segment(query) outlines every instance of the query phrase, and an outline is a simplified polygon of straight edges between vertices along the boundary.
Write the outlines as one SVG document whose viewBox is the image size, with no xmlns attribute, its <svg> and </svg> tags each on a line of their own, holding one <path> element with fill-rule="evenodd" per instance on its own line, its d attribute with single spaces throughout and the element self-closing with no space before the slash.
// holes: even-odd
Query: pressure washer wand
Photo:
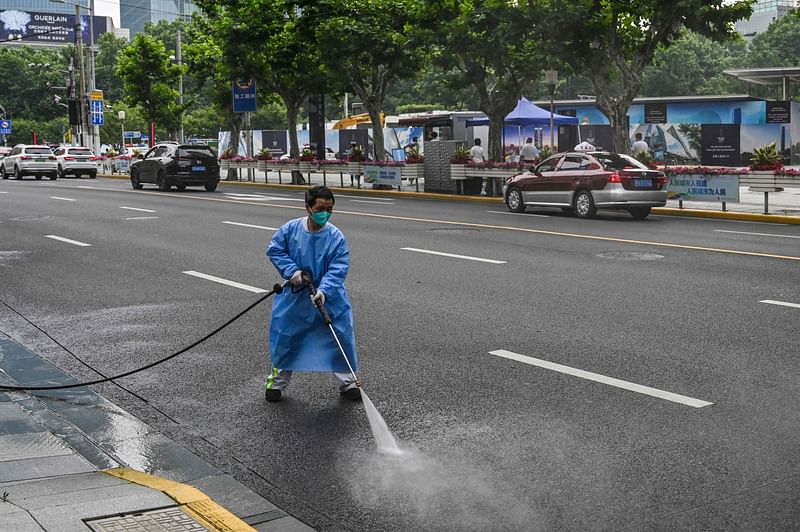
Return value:
<svg viewBox="0 0 800 532">
<path fill-rule="evenodd" d="M 336 342 L 352 376 L 356 385 L 360 388 L 361 385 L 357 377 L 336 333 L 332 325 L 332 321 L 328 312 L 324 305 L 321 301 L 313 301 L 318 310 L 323 320 L 329 328 Z M 304 270 L 301 274 L 304 284 L 309 288 L 312 297 L 316 295 L 316 291 L 309 273 Z"/>
</svg>

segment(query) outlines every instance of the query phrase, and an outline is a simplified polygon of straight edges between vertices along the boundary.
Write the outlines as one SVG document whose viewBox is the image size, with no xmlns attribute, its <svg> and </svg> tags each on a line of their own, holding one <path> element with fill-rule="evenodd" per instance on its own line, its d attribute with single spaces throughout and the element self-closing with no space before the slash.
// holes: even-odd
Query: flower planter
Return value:
<svg viewBox="0 0 800 532">
<path fill-rule="evenodd" d="M 223 171 L 227 171 L 231 166 L 230 160 L 228 159 L 221 159 L 219 162 L 220 170 Z"/>
<path fill-rule="evenodd" d="M 467 179 L 474 178 L 499 178 L 504 180 L 509 177 L 518 174 L 519 170 L 515 168 L 479 168 L 465 167 L 465 176 Z"/>
<path fill-rule="evenodd" d="M 466 179 L 466 167 L 462 164 L 450 164 L 450 178 L 453 180 L 462 180 Z"/>
<path fill-rule="evenodd" d="M 354 174 L 360 171 L 359 165 L 357 164 L 323 164 L 318 166 L 319 171 L 327 173 L 335 173 Z"/>
<path fill-rule="evenodd" d="M 407 163 L 402 169 L 402 178 L 410 180 L 413 179 L 419 179 L 424 177 L 424 164 L 420 163 Z"/>
<path fill-rule="evenodd" d="M 261 159 L 257 161 L 257 170 L 266 172 L 269 168 L 270 162 L 270 160 L 261 160 Z"/>
</svg>

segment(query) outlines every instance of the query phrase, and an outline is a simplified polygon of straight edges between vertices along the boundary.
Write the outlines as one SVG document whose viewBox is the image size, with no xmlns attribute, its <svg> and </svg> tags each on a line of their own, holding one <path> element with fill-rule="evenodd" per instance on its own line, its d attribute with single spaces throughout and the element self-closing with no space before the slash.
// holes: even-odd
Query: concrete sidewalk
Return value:
<svg viewBox="0 0 800 532">
<path fill-rule="evenodd" d="M 69 532 L 73 531 L 266 530 L 280 532 L 297 532 L 313 530 L 193 453 L 177 444 L 88 388 L 80 387 L 64 390 L 29 392 L 20 391 L 0 392 L 0 530 L 20 532 L 35 531 Z M 74 379 L 0 332 L 0 384 L 8 386 L 44 386 L 76 383 Z"/>
</svg>

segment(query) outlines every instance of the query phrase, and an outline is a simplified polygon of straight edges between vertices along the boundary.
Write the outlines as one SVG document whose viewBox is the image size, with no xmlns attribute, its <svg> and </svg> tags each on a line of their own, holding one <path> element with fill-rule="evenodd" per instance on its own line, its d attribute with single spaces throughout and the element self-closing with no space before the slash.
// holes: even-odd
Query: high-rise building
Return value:
<svg viewBox="0 0 800 532">
<path fill-rule="evenodd" d="M 747 20 L 743 20 L 736 23 L 736 30 L 745 37 L 745 39 L 750 40 L 759 33 L 766 31 L 771 23 L 779 18 L 784 16 L 794 9 L 798 7 L 798 0 L 758 0 L 754 6 L 752 16 Z"/>
<path fill-rule="evenodd" d="M 137 33 L 143 32 L 146 23 L 156 23 L 162 20 L 170 22 L 183 18 L 187 18 L 198 9 L 192 0 L 120 0 L 120 26 L 129 29 L 131 38 Z"/>
</svg>

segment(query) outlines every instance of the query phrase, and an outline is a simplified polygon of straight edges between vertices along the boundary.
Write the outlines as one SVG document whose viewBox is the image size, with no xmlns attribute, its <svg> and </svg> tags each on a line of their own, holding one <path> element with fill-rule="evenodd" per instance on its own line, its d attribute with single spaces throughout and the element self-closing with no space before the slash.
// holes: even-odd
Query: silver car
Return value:
<svg viewBox="0 0 800 532">
<path fill-rule="evenodd" d="M 8 175 L 11 174 L 17 179 L 21 179 L 26 175 L 33 175 L 38 180 L 46 175 L 52 180 L 57 179 L 57 161 L 51 149 L 45 145 L 31 145 L 17 144 L 12 150 L 0 163 L 0 173 L 3 179 L 8 179 Z"/>
<path fill-rule="evenodd" d="M 628 155 L 605 152 L 571 152 L 553 155 L 534 168 L 508 179 L 504 187 L 504 195 L 508 208 L 513 212 L 524 212 L 527 207 L 558 207 L 581 218 L 593 217 L 598 209 L 626 210 L 636 219 L 644 219 L 649 215 L 652 207 L 660 207 L 666 204 L 666 178 L 663 172 L 651 169 Z"/>
<path fill-rule="evenodd" d="M 54 153 L 56 157 L 58 165 L 58 173 L 59 177 L 64 178 L 68 175 L 72 175 L 78 178 L 82 175 L 86 175 L 90 178 L 96 178 L 98 169 L 97 159 L 91 149 L 83 147 L 71 146 L 64 146 L 56 149 Z"/>
</svg>

